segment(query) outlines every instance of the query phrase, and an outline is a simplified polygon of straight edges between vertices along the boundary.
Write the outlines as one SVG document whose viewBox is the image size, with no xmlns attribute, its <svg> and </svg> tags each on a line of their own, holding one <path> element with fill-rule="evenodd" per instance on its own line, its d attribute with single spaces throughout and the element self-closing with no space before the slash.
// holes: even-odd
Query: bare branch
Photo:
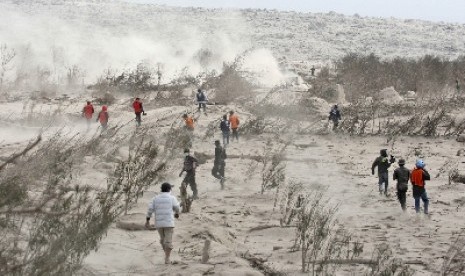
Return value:
<svg viewBox="0 0 465 276">
<path fill-rule="evenodd" d="M 24 150 L 19 153 L 13 155 L 9 158 L 1 165 L 0 166 L 0 171 L 4 169 L 8 163 L 9 164 L 14 163 L 16 159 L 17 159 L 22 156 L 26 155 L 26 154 L 40 143 L 42 139 L 41 135 L 39 135 L 35 141 L 27 146 Z"/>
</svg>

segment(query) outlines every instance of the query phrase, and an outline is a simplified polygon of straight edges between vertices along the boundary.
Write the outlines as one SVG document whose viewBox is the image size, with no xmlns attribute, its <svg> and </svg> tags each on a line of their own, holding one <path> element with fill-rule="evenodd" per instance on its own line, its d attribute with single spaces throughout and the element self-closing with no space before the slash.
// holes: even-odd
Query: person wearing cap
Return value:
<svg viewBox="0 0 465 276">
<path fill-rule="evenodd" d="M 153 198 L 149 204 L 146 219 L 146 228 L 150 228 L 150 219 L 153 213 L 155 216 L 155 227 L 159 234 L 160 238 L 160 242 L 164 251 L 165 255 L 165 264 L 170 264 L 170 254 L 173 248 L 172 239 L 175 225 L 174 218 L 179 218 L 180 207 L 179 203 L 175 197 L 171 194 L 171 190 L 173 186 L 168 183 L 163 183 L 161 186 L 161 194 L 160 194 Z"/>
<path fill-rule="evenodd" d="M 420 198 L 423 202 L 424 206 L 424 214 L 428 214 L 429 201 L 428 196 L 426 192 L 425 185 L 425 181 L 430 180 L 431 178 L 429 172 L 425 168 L 425 163 L 422 159 L 416 161 L 416 165 L 410 176 L 410 180 L 412 184 L 413 195 L 415 202 L 415 207 L 416 213 L 420 213 Z"/>
<path fill-rule="evenodd" d="M 378 177 L 379 181 L 378 182 L 380 195 L 384 193 L 387 197 L 388 195 L 388 185 L 389 179 L 388 174 L 388 170 L 391 165 L 391 164 L 395 162 L 395 158 L 391 155 L 391 157 L 392 158 L 388 159 L 387 149 L 383 149 L 381 150 L 380 151 L 380 156 L 376 158 L 372 165 L 372 175 L 376 174 L 375 173 L 375 168 L 378 167 Z M 383 188 L 383 183 L 384 185 L 384 191 Z"/>
<path fill-rule="evenodd" d="M 215 144 L 215 154 L 214 165 L 212 171 L 212 175 L 216 178 L 220 180 L 221 188 L 224 189 L 225 171 L 225 160 L 227 157 L 225 148 L 222 147 L 220 141 L 216 139 Z"/>
<path fill-rule="evenodd" d="M 190 155 L 190 150 L 188 149 L 184 149 L 185 156 L 183 165 L 183 169 L 179 175 L 180 178 L 182 176 L 183 172 L 186 172 L 186 175 L 183 181 L 183 185 L 188 185 L 190 186 L 193 193 L 193 199 L 198 199 L 198 193 L 195 176 L 195 171 L 198 164 L 198 160 L 194 157 Z"/>
<path fill-rule="evenodd" d="M 406 168 L 405 167 L 405 163 L 406 163 L 404 159 L 400 159 L 398 163 L 399 167 L 398 168 L 394 170 L 393 176 L 393 180 L 397 180 L 397 193 L 398 199 L 401 205 L 402 210 L 405 211 L 406 209 L 406 193 L 408 189 L 408 182 L 410 178 L 410 172 L 411 171 Z"/>
</svg>

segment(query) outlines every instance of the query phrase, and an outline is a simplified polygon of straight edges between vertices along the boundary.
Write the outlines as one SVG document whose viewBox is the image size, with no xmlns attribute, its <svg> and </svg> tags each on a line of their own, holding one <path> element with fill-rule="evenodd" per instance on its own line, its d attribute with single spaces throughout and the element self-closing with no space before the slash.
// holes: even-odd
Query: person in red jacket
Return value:
<svg viewBox="0 0 465 276">
<path fill-rule="evenodd" d="M 87 122 L 87 126 L 89 129 L 90 125 L 94 111 L 93 105 L 92 105 L 90 101 L 87 101 L 87 103 L 85 107 L 83 108 L 82 112 L 82 116 L 86 118 Z"/>
<path fill-rule="evenodd" d="M 137 126 L 140 126 L 141 124 L 141 114 L 145 115 L 146 113 L 144 111 L 142 103 L 140 100 L 140 98 L 136 98 L 133 104 L 133 106 L 136 117 Z"/>
<path fill-rule="evenodd" d="M 98 121 L 101 123 L 102 131 L 106 130 L 107 128 L 109 117 L 108 109 L 106 105 L 105 105 L 101 107 L 103 108 L 102 109 L 99 113 L 97 117 L 97 123 Z"/>
<path fill-rule="evenodd" d="M 412 184 L 413 192 L 413 196 L 415 200 L 415 207 L 416 213 L 420 213 L 420 198 L 424 204 L 424 214 L 428 214 L 429 199 L 425 187 L 425 181 L 426 181 L 431 179 L 430 175 L 426 169 L 425 170 L 425 165 L 424 161 L 420 159 L 416 162 L 416 166 L 410 175 L 410 179 Z"/>
</svg>

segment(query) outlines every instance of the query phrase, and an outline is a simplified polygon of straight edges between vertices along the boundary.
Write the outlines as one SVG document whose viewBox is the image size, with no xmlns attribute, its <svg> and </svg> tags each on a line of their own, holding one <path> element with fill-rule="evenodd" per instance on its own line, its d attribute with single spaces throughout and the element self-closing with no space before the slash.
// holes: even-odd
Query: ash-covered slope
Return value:
<svg viewBox="0 0 465 276">
<path fill-rule="evenodd" d="M 0 2 L 0 15 L 5 24 L 0 29 L 0 41 L 16 48 L 20 45 L 29 45 L 32 55 L 41 56 L 41 61 L 49 64 L 60 62 L 65 65 L 78 64 L 90 75 L 97 75 L 108 67 L 119 68 L 132 65 L 146 59 L 153 64 L 162 63 L 173 69 L 171 74 L 179 73 L 183 67 L 195 68 L 199 72 L 204 67 L 221 71 L 222 61 L 229 61 L 250 47 L 265 48 L 272 50 L 276 58 L 285 58 L 290 61 L 326 62 L 352 52 L 363 53 L 375 53 L 383 57 L 407 56 L 416 57 L 428 54 L 450 57 L 455 57 L 465 52 L 465 25 L 438 23 L 416 20 L 368 18 L 335 14 L 284 12 L 265 10 L 221 10 L 198 8 L 181 8 L 103 0 L 87 1 L 41 0 L 37 1 L 15 0 L 7 0 Z M 61 49 L 63 57 L 51 62 L 51 49 Z M 210 50 L 203 53 L 202 49 Z"/>
</svg>

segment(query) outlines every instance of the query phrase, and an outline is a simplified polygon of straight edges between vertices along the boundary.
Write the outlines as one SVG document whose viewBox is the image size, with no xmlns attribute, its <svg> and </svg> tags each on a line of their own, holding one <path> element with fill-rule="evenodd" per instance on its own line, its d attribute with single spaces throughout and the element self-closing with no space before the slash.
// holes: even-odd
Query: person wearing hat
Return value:
<svg viewBox="0 0 465 276">
<path fill-rule="evenodd" d="M 183 166 L 183 168 L 179 176 L 180 177 L 182 176 L 183 172 L 186 172 L 186 175 L 183 181 L 184 184 L 190 186 L 193 193 L 193 199 L 198 199 L 198 192 L 195 177 L 195 171 L 198 164 L 198 160 L 194 157 L 190 155 L 190 150 L 186 148 L 184 151 L 185 155 Z"/>
<path fill-rule="evenodd" d="M 220 141 L 216 139 L 215 144 L 215 154 L 214 165 L 212 171 L 212 175 L 216 178 L 220 180 L 221 188 L 224 189 L 225 171 L 225 160 L 227 157 L 225 148 L 222 147 Z"/>
<path fill-rule="evenodd" d="M 173 248 L 172 239 L 175 225 L 174 218 L 179 218 L 180 206 L 177 200 L 171 193 L 172 185 L 168 183 L 163 183 L 161 186 L 161 194 L 160 194 L 153 198 L 149 204 L 148 210 L 146 218 L 146 228 L 151 227 L 149 222 L 153 213 L 155 216 L 155 227 L 159 234 L 160 238 L 160 242 L 164 251 L 165 255 L 165 264 L 170 264 L 170 254 Z"/>
<path fill-rule="evenodd" d="M 401 205 L 402 210 L 405 211 L 406 209 L 406 193 L 408 189 L 408 182 L 410 178 L 410 171 L 406 168 L 405 167 L 405 163 L 406 163 L 404 159 L 400 159 L 398 163 L 399 167 L 398 168 L 394 170 L 393 176 L 393 180 L 397 180 L 397 193 L 398 199 Z"/>
<path fill-rule="evenodd" d="M 415 202 L 415 207 L 416 213 L 420 213 L 420 198 L 423 202 L 424 206 L 424 214 L 428 214 L 429 199 L 425 188 L 425 181 L 431 179 L 430 175 L 425 168 L 425 162 L 419 158 L 416 163 L 415 167 L 411 174 L 410 179 L 412 186 L 413 195 Z"/>
<path fill-rule="evenodd" d="M 379 183 L 378 181 L 380 195 L 384 193 L 387 197 L 388 195 L 388 184 L 389 180 L 388 173 L 388 169 L 391 165 L 391 164 L 395 162 L 395 158 L 391 155 L 391 157 L 392 158 L 388 159 L 387 149 L 383 149 L 381 150 L 380 151 L 380 156 L 376 158 L 372 165 L 372 175 L 376 174 L 375 173 L 375 168 L 378 167 L 378 175 Z M 383 188 L 383 183 L 384 185 L 384 191 Z"/>
</svg>

